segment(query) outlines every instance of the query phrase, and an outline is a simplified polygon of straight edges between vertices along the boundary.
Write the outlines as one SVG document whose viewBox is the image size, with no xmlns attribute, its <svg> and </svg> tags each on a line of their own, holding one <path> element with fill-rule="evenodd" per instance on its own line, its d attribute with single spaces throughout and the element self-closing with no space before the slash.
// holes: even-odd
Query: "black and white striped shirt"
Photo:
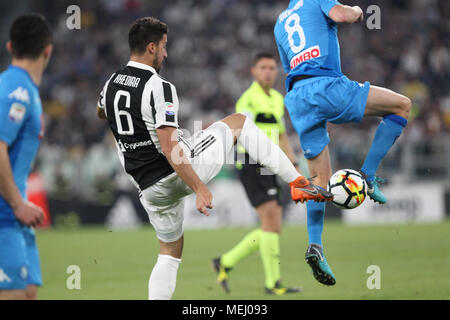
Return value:
<svg viewBox="0 0 450 320">
<path fill-rule="evenodd" d="M 145 189 L 174 171 L 161 151 L 160 143 L 157 136 L 156 129 L 162 126 L 172 126 L 178 128 L 178 112 L 179 104 L 176 89 L 171 83 L 160 77 L 153 67 L 138 62 L 130 61 L 127 66 L 113 74 L 106 83 L 100 95 L 98 106 L 104 110 L 110 127 L 115 138 L 121 163 L 126 171 L 131 177 L 134 184 L 141 190 Z"/>
</svg>

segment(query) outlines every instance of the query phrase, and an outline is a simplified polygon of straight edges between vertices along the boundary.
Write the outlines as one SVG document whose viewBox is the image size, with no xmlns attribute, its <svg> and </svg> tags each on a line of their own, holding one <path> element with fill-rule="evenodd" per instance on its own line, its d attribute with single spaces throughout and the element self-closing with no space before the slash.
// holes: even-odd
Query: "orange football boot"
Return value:
<svg viewBox="0 0 450 320">
<path fill-rule="evenodd" d="M 316 202 L 333 201 L 333 194 L 321 187 L 313 184 L 307 179 L 303 176 L 299 176 L 298 178 L 289 184 L 291 188 L 291 196 L 293 201 L 300 202 L 302 203 L 309 200 L 312 200 Z"/>
</svg>

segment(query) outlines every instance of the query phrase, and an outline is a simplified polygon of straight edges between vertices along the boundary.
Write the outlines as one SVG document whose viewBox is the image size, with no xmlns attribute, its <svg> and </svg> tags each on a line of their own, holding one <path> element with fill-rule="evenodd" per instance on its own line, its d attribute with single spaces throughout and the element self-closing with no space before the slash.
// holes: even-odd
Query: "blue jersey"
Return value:
<svg viewBox="0 0 450 320">
<path fill-rule="evenodd" d="M 38 88 L 31 78 L 27 71 L 21 68 L 12 65 L 0 75 L 0 140 L 8 144 L 8 152 L 15 183 L 25 200 L 26 198 L 26 185 L 28 176 L 30 172 L 32 163 L 35 158 L 43 133 L 42 105 L 40 100 Z M 12 209 L 4 199 L 0 196 L 0 227 L 9 226 L 14 225 L 17 221 L 13 213 Z"/>
<path fill-rule="evenodd" d="M 276 23 L 274 30 L 274 34 L 283 68 L 288 75 L 286 81 L 286 89 L 289 90 L 290 83 L 295 76 L 304 75 L 338 77 L 342 76 L 340 60 L 340 51 L 337 32 L 337 24 L 328 17 L 329 12 L 333 6 L 340 4 L 337 0 L 291 0 L 287 9 L 281 13 Z"/>
</svg>

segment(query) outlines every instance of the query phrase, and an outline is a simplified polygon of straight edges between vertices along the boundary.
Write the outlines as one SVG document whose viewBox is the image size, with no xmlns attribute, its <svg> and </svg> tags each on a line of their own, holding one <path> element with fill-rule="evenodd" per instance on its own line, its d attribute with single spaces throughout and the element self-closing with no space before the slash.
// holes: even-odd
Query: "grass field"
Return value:
<svg viewBox="0 0 450 320">
<path fill-rule="evenodd" d="M 284 228 L 281 240 L 281 263 L 283 279 L 286 284 L 303 286 L 304 292 L 283 297 L 266 296 L 263 291 L 264 279 L 259 252 L 242 261 L 232 272 L 230 281 L 231 293 L 227 296 L 215 282 L 215 276 L 209 264 L 210 259 L 227 250 L 249 231 L 249 229 L 231 229 L 186 231 L 183 261 L 180 267 L 174 299 L 377 299 L 450 299 L 450 221 L 440 224 L 369 226 L 348 227 L 336 222 L 326 222 L 324 235 L 325 253 L 337 279 L 335 287 L 325 287 L 314 280 L 304 260 L 307 238 L 305 226 L 289 226 Z M 148 279 L 158 251 L 158 244 L 152 228 L 144 228 L 134 231 L 112 231 L 102 228 L 85 228 L 77 230 L 44 230 L 36 232 L 40 250 L 44 285 L 39 292 L 39 299 L 146 299 Z M 66 285 L 67 275 L 66 270 L 69 265 L 78 265 L 81 269 L 81 290 L 67 290 Z M 370 275 L 365 272 L 370 264 L 381 267 L 381 290 L 369 290 L 365 284 Z"/>
</svg>

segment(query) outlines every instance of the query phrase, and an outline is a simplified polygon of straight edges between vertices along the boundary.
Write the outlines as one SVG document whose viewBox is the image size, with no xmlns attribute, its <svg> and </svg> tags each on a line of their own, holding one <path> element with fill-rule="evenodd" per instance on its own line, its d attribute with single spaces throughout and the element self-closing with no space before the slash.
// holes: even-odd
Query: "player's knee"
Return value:
<svg viewBox="0 0 450 320">
<path fill-rule="evenodd" d="M 236 122 L 238 128 L 241 129 L 243 127 L 247 117 L 245 114 L 241 113 L 233 113 L 232 116 Z"/>
<path fill-rule="evenodd" d="M 405 96 L 401 96 L 398 103 L 397 110 L 397 114 L 407 119 L 408 119 L 412 105 L 412 104 L 411 100 L 407 97 Z"/>
<path fill-rule="evenodd" d="M 400 102 L 401 108 L 404 112 L 409 113 L 411 109 L 412 105 L 412 101 L 407 97 L 406 96 L 402 96 L 401 103 Z"/>
<path fill-rule="evenodd" d="M 239 138 L 240 134 L 245 122 L 247 117 L 245 114 L 241 113 L 234 113 L 230 115 L 221 120 L 223 122 L 231 129 L 233 135 L 234 143 L 236 143 L 238 138 Z"/>
<path fill-rule="evenodd" d="M 241 113 L 234 113 L 230 115 L 221 120 L 221 121 L 226 123 L 231 129 L 241 129 L 243 126 L 247 117 L 245 114 Z"/>
</svg>

